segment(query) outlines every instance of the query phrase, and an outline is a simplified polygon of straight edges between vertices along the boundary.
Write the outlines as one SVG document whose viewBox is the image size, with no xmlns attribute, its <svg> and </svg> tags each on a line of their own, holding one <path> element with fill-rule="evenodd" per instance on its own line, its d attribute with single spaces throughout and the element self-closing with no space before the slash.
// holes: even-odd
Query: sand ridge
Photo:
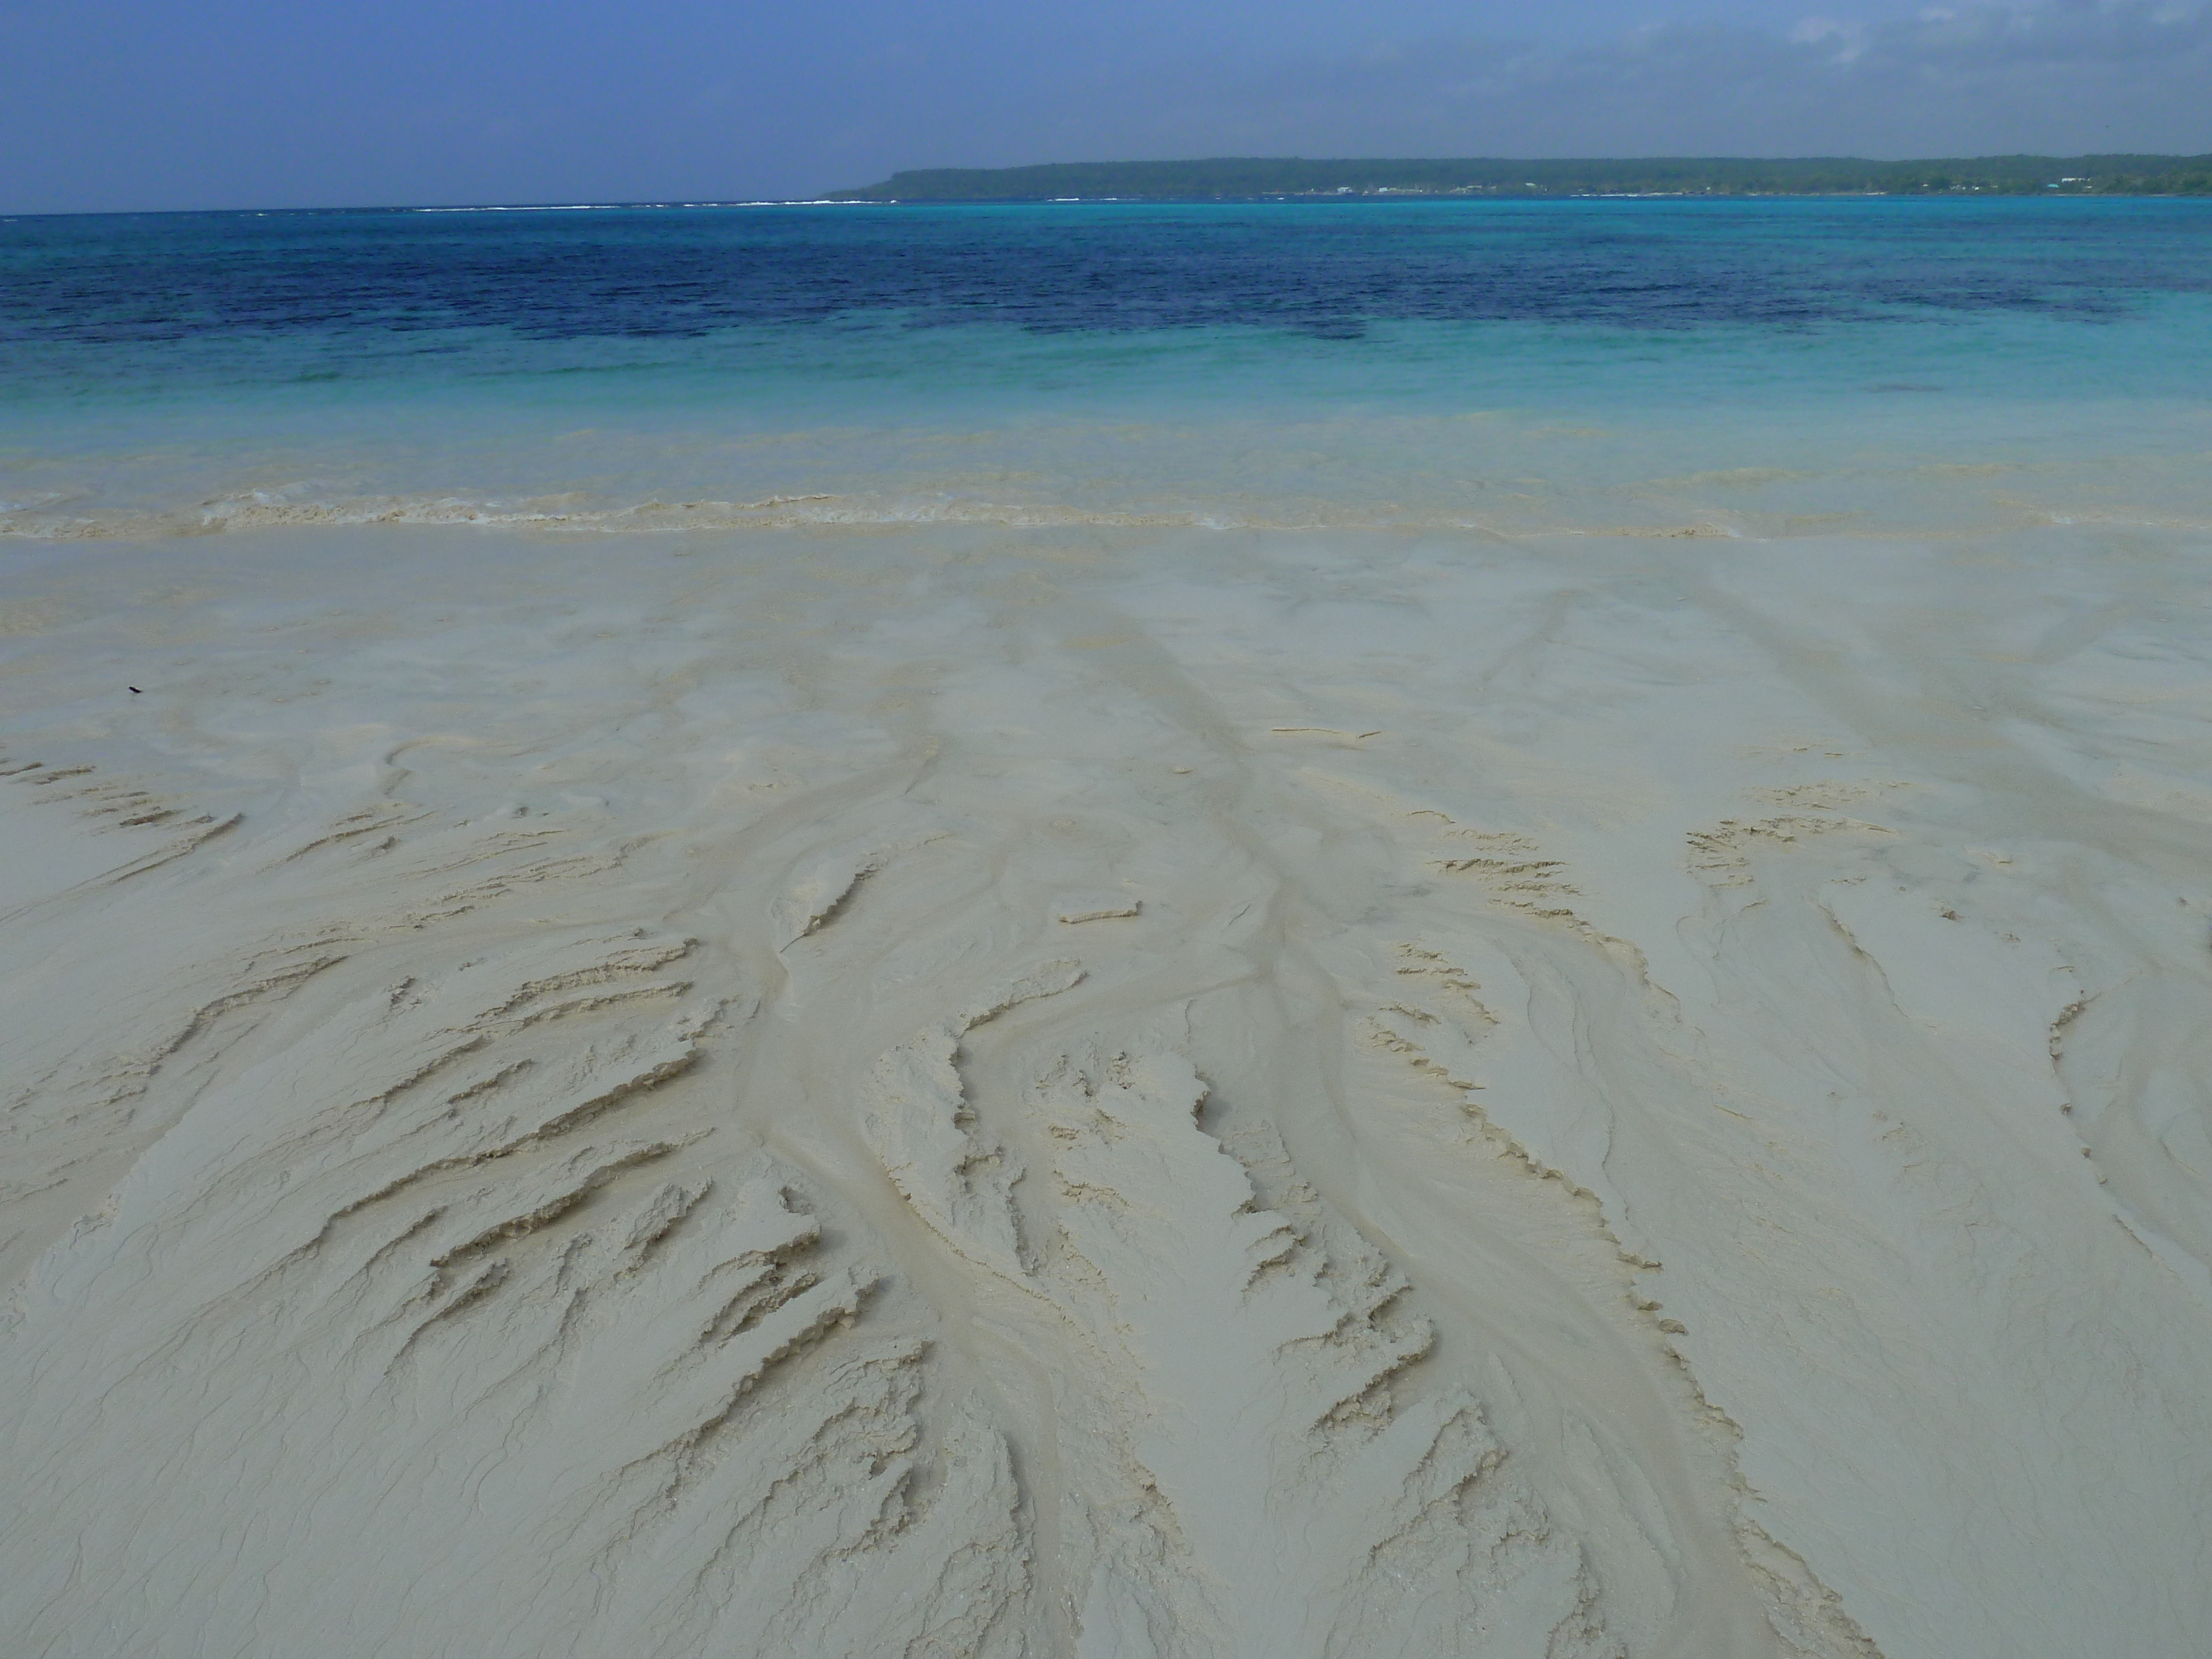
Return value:
<svg viewBox="0 0 2212 1659">
<path fill-rule="evenodd" d="M 0 830 L 22 854 L 5 890 L 0 1610 L 38 1654 L 1487 1656 L 1961 1659 L 2181 1651 L 2203 1622 L 2212 1321 L 2197 1021 L 2204 981 L 2203 633 L 2166 560 L 2093 565 L 2058 538 L 1993 561 L 1935 549 L 1218 535 L 748 532 L 640 550 L 386 527 L 109 549 L 64 575 L 74 620 L 12 639 Z"/>
</svg>

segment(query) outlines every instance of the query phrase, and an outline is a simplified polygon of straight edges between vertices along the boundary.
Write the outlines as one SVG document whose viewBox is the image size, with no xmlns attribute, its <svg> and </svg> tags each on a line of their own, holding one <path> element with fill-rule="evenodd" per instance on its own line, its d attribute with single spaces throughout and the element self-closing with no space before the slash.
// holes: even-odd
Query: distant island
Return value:
<svg viewBox="0 0 2212 1659">
<path fill-rule="evenodd" d="M 1843 158 L 1678 158 L 1613 160 L 1327 160 L 1233 158 L 1165 161 L 1057 163 L 1001 168 L 941 168 L 899 172 L 879 184 L 826 193 L 827 201 L 1029 202 L 1105 199 L 1169 201 L 1389 197 L 1453 198 L 1715 197 L 1841 195 L 2212 195 L 2212 155 L 2115 155 L 2069 157 L 2026 155 L 1890 161 Z"/>
</svg>

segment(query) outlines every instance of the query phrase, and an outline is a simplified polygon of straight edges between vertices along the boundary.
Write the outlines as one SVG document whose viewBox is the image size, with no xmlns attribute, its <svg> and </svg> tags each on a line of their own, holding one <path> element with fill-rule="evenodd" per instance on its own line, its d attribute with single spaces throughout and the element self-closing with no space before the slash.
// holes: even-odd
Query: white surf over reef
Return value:
<svg viewBox="0 0 2212 1659">
<path fill-rule="evenodd" d="M 11 541 L 1 600 L 0 1631 L 23 1659 L 1071 1656 L 1084 1659 L 2184 1658 L 2212 1627 L 2212 544 L 2187 525 L 2070 527 L 2028 514 L 1945 536 L 1528 534 L 998 526 L 742 527 L 625 538 L 415 526 L 248 528 L 180 540 Z"/>
</svg>

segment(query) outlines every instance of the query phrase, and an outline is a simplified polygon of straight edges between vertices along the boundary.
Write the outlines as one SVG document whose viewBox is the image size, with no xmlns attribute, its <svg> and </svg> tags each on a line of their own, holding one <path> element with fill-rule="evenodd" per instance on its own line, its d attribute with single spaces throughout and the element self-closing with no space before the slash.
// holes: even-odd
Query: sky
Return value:
<svg viewBox="0 0 2212 1659">
<path fill-rule="evenodd" d="M 1934 7 L 1878 0 L 0 0 L 0 213 L 212 208 L 787 198 L 871 182 L 903 167 L 1218 155 L 1389 156 L 1965 155 L 2007 153 L 2212 152 L 2212 0 L 1969 0 Z"/>
</svg>

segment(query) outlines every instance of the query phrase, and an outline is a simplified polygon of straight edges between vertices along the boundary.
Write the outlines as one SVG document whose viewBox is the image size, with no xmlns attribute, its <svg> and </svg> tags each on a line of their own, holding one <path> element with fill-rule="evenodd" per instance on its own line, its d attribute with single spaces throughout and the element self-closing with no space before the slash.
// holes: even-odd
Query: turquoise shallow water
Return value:
<svg viewBox="0 0 2212 1659">
<path fill-rule="evenodd" d="M 0 528 L 41 538 L 393 516 L 657 529 L 676 523 L 975 520 L 1475 525 L 1498 528 L 1943 527 L 2102 514 L 2195 524 L 2212 423 L 2212 204 L 2191 201 L 1815 201 L 650 210 L 565 212 L 195 215 L 0 222 Z"/>
</svg>

